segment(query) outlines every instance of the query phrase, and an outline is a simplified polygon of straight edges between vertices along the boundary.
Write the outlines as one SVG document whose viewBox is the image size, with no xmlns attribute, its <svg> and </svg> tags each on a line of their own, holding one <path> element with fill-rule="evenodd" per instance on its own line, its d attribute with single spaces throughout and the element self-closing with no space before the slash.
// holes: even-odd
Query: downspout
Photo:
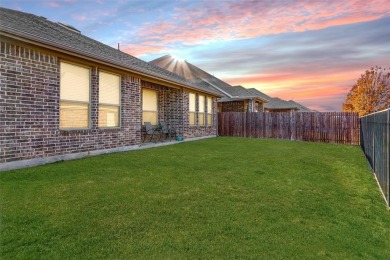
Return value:
<svg viewBox="0 0 390 260">
<path fill-rule="evenodd" d="M 213 102 L 214 110 L 215 112 L 216 110 L 216 119 L 214 123 L 216 126 L 216 136 L 219 137 L 219 119 L 218 104 L 217 99 L 216 97 L 215 102 Z M 217 108 L 215 110 L 215 104 L 217 104 Z"/>
<path fill-rule="evenodd" d="M 387 142 L 390 142 L 390 108 L 388 108 L 387 111 Z M 388 199 L 387 197 L 388 208 L 389 212 L 390 210 L 390 176 L 388 173 L 387 179 L 388 178 L 387 191 Z M 387 146 L 388 150 L 387 163 L 388 167 L 390 167 L 390 150 L 390 146 Z"/>
<path fill-rule="evenodd" d="M 182 135 L 182 140 L 184 140 L 184 103 L 185 105 L 184 98 L 184 88 L 181 88 L 182 94 L 182 106 L 181 104 L 182 112 L 182 130 L 181 137 Z"/>
</svg>

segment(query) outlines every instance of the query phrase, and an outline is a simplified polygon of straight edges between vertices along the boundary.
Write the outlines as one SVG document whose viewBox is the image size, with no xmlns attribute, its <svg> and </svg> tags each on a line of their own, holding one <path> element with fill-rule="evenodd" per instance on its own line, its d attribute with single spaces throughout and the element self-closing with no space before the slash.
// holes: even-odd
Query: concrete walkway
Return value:
<svg viewBox="0 0 390 260">
<path fill-rule="evenodd" d="M 211 136 L 199 137 L 185 139 L 182 141 L 168 141 L 160 142 L 152 143 L 154 142 L 143 143 L 136 145 L 120 147 L 108 149 L 90 151 L 86 152 L 75 153 L 55 156 L 39 158 L 30 159 L 26 160 L 14 161 L 0 164 L 0 172 L 30 167 L 52 163 L 60 161 L 64 161 L 83 158 L 86 157 L 117 152 L 121 152 L 137 150 L 145 149 L 164 146 L 177 144 L 187 142 L 216 137 L 215 134 Z"/>
</svg>

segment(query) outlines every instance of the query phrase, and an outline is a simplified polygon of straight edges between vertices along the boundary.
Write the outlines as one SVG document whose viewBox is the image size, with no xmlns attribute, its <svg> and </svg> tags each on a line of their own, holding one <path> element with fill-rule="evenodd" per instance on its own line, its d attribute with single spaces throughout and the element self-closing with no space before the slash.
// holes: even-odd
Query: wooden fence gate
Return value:
<svg viewBox="0 0 390 260">
<path fill-rule="evenodd" d="M 359 132 L 359 122 L 358 113 L 350 112 L 294 112 L 290 113 L 280 112 L 220 112 L 218 115 L 218 134 L 221 136 L 235 136 L 240 137 L 263 138 L 283 139 L 307 141 L 359 145 L 360 141 Z"/>
</svg>

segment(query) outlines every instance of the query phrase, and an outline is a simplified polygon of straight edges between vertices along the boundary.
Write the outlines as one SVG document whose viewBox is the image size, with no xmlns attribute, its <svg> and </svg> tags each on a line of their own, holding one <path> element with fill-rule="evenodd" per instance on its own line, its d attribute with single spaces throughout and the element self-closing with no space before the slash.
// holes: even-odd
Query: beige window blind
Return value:
<svg viewBox="0 0 390 260">
<path fill-rule="evenodd" d="M 60 100 L 78 101 L 89 102 L 90 98 L 90 70 L 87 68 L 67 63 L 61 62 L 60 68 L 61 72 L 60 85 L 61 83 L 60 90 Z"/>
<path fill-rule="evenodd" d="M 89 113 L 90 91 L 90 69 L 85 67 L 64 62 L 60 62 L 60 129 L 68 129 L 89 128 Z"/>
<path fill-rule="evenodd" d="M 99 72 L 99 127 L 119 127 L 120 123 L 120 76 L 114 74 L 103 72 Z"/>
<path fill-rule="evenodd" d="M 207 125 L 211 125 L 214 123 L 212 122 L 213 116 L 213 104 L 212 99 L 211 97 L 207 97 Z"/>
<path fill-rule="evenodd" d="M 199 116 L 199 125 L 205 125 L 206 121 L 205 123 L 205 96 L 199 95 L 198 98 L 199 113 L 198 118 Z"/>
<path fill-rule="evenodd" d="M 118 105 L 120 104 L 120 76 L 118 75 L 108 73 L 104 72 L 99 72 L 99 103 Z"/>
<path fill-rule="evenodd" d="M 195 93 L 189 93 L 189 124 L 191 125 L 195 125 L 196 121 L 196 97 Z"/>
<path fill-rule="evenodd" d="M 145 122 L 149 122 L 153 125 L 157 125 L 158 123 L 158 92 L 153 90 L 147 89 L 143 89 L 142 93 L 142 97 L 143 117 L 142 122 L 145 123 Z"/>
</svg>

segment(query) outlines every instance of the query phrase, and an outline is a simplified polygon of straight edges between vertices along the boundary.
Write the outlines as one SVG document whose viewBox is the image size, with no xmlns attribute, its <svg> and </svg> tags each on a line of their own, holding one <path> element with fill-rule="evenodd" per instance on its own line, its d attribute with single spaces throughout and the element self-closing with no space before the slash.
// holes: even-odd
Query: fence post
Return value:
<svg viewBox="0 0 390 260">
<path fill-rule="evenodd" d="M 387 165 L 388 171 L 390 172 L 390 108 L 388 108 L 387 113 L 387 145 L 388 143 L 387 150 Z M 388 178 L 387 191 L 388 197 L 387 199 L 389 212 L 390 210 L 390 174 L 389 172 L 387 180 Z"/>
<path fill-rule="evenodd" d="M 375 122 L 376 124 L 376 114 L 374 114 L 373 117 L 374 122 L 373 127 L 375 128 L 372 132 L 372 149 L 373 147 L 372 152 L 372 167 L 374 172 L 376 172 L 375 161 L 375 138 L 376 126 Z"/>
</svg>

